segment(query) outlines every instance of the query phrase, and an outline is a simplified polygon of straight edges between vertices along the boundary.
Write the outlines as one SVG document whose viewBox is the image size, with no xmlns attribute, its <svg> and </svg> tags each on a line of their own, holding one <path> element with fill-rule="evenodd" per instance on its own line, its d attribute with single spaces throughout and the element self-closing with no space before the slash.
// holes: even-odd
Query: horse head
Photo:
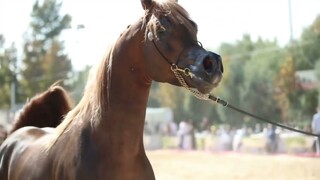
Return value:
<svg viewBox="0 0 320 180">
<path fill-rule="evenodd" d="M 223 72 L 223 65 L 220 55 L 204 49 L 202 45 L 197 38 L 197 25 L 189 16 L 188 12 L 179 5 L 176 0 L 155 2 L 151 0 L 140 0 L 145 11 L 145 40 L 144 53 L 146 57 L 146 65 L 149 76 L 154 80 L 160 82 L 167 82 L 174 85 L 183 86 L 187 88 L 194 88 L 203 94 L 207 94 L 218 85 L 221 80 Z"/>
</svg>

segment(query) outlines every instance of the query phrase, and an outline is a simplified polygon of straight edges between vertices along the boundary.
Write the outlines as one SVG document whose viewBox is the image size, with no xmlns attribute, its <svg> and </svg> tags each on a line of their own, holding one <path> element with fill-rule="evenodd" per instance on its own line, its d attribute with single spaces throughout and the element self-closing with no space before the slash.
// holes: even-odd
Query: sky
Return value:
<svg viewBox="0 0 320 180">
<path fill-rule="evenodd" d="M 189 13 L 191 17 L 198 25 L 199 30 L 198 35 L 198 39 L 207 49 L 216 50 L 222 42 L 234 43 L 242 38 L 243 34 L 250 34 L 253 40 L 259 37 L 270 40 L 276 39 L 280 45 L 284 45 L 290 41 L 289 1 L 291 1 L 292 21 L 293 38 L 299 38 L 303 29 L 309 26 L 320 13 L 320 0 L 222 0 L 179 0 L 179 2 Z M 64 31 L 62 35 L 66 46 L 66 52 L 68 52 L 76 69 L 80 69 L 87 65 L 91 65 L 102 58 L 106 50 L 116 39 L 122 31 L 126 29 L 127 25 L 133 23 L 142 16 L 143 10 L 139 0 L 123 0 L 119 1 L 97 0 L 63 0 L 62 13 L 67 13 L 71 15 L 73 19 L 71 28 Z M 8 43 L 13 41 L 17 44 L 22 42 L 23 33 L 27 30 L 30 19 L 30 14 L 34 0 L 0 0 L 0 34 L 4 34 Z M 80 24 L 84 25 L 85 29 L 79 29 L 75 28 Z"/>
</svg>

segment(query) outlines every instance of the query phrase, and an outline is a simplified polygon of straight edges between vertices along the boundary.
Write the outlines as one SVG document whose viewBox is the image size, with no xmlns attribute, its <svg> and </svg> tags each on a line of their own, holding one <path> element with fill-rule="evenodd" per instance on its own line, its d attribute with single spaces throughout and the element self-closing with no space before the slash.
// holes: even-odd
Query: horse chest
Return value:
<svg viewBox="0 0 320 180">
<path fill-rule="evenodd" d="M 84 129 L 81 134 L 80 139 L 79 153 L 79 157 L 77 158 L 79 162 L 75 164 L 78 164 L 77 173 L 76 173 L 78 177 L 75 178 L 78 179 L 86 179 L 90 178 L 97 179 L 99 178 L 94 178 L 94 176 L 97 176 L 99 167 L 101 163 L 101 159 L 99 155 L 100 154 L 97 147 L 97 144 L 94 143 L 91 138 L 89 129 Z M 87 177 L 89 177 L 88 178 L 84 178 Z"/>
<path fill-rule="evenodd" d="M 154 175 L 150 164 L 147 158 L 144 153 L 130 157 L 121 155 L 121 150 L 117 151 L 114 149 L 112 150 L 108 149 L 113 147 L 107 147 L 101 148 L 92 137 L 91 130 L 89 129 L 84 129 L 81 134 L 80 144 L 79 149 L 79 154 L 77 166 L 76 177 L 75 179 L 80 180 L 94 179 L 98 180 L 100 179 L 127 180 L 136 179 L 145 180 L 150 180 L 154 179 Z"/>
</svg>

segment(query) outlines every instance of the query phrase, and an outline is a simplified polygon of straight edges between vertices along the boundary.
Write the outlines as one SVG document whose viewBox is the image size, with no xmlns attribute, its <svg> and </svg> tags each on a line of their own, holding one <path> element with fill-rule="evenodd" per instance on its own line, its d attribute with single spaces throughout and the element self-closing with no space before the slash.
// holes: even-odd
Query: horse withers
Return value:
<svg viewBox="0 0 320 180">
<path fill-rule="evenodd" d="M 145 152 L 143 142 L 143 132 L 147 102 L 152 81 L 164 82 L 191 89 L 199 95 L 207 94 L 218 85 L 222 77 L 223 68 L 220 56 L 203 48 L 197 40 L 197 24 L 191 20 L 187 11 L 174 0 L 140 0 L 145 12 L 144 16 L 128 27 L 120 36 L 109 51 L 104 59 L 91 70 L 83 97 L 79 103 L 68 113 L 60 125 L 54 129 L 30 127 L 20 128 L 8 137 L 0 148 L 0 179 L 6 180 L 27 179 L 75 179 L 79 180 L 83 179 L 142 180 L 148 180 L 155 179 L 154 172 Z"/>
</svg>

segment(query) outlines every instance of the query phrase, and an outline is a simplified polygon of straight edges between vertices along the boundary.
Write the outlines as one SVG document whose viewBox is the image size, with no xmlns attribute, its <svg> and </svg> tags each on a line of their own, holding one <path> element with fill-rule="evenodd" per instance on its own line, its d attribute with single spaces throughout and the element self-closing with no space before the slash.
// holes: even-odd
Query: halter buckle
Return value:
<svg viewBox="0 0 320 180">
<path fill-rule="evenodd" d="M 176 64 L 172 64 L 171 66 L 171 70 L 174 71 L 178 70 L 178 66 Z"/>
</svg>

